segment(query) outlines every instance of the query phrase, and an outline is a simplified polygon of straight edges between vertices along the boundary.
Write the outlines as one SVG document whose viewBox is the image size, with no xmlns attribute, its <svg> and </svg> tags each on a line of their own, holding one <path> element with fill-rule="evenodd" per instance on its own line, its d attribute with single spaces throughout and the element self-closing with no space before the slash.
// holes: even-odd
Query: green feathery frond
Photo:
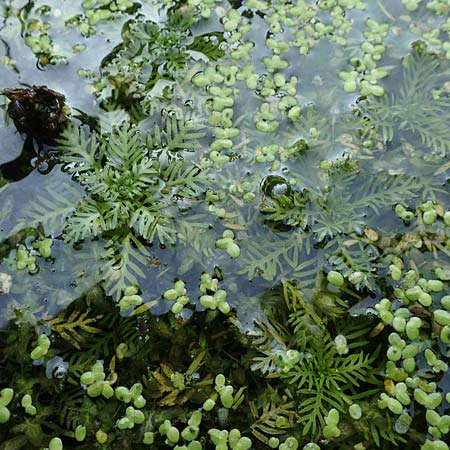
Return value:
<svg viewBox="0 0 450 450">
<path fill-rule="evenodd" d="M 147 146 L 155 150 L 162 149 L 169 151 L 175 152 L 183 150 L 192 150 L 200 146 L 199 139 L 203 138 L 206 134 L 201 131 L 205 128 L 203 124 L 188 115 L 179 117 L 175 114 L 169 114 L 165 121 L 164 126 L 155 125 L 153 130 L 147 134 Z"/>
<path fill-rule="evenodd" d="M 24 207 L 24 211 L 21 218 L 19 218 L 16 225 L 11 232 L 11 235 L 26 227 L 35 227 L 42 226 L 46 235 L 57 234 L 61 234 L 66 224 L 66 218 L 74 212 L 76 203 L 82 195 L 79 189 L 69 183 L 59 183 L 52 183 L 43 187 L 37 195 Z"/>
<path fill-rule="evenodd" d="M 360 104 L 362 112 L 369 120 L 369 125 L 376 131 L 381 130 L 385 141 L 391 141 L 404 132 L 411 132 L 419 134 L 424 145 L 438 152 L 443 156 L 448 154 L 450 150 L 450 142 L 448 138 L 448 129 L 447 125 L 450 119 L 450 98 L 446 96 L 433 97 L 433 89 L 438 88 L 444 77 L 447 81 L 449 76 L 442 72 L 440 60 L 434 56 L 426 53 L 422 50 L 414 52 L 403 59 L 403 80 L 398 92 L 380 97 L 371 97 Z"/>
<path fill-rule="evenodd" d="M 78 203 L 76 212 L 69 218 L 65 229 L 67 240 L 76 242 L 86 238 L 87 237 L 96 237 L 102 230 L 106 229 L 102 213 L 98 208 L 98 203 L 90 198 L 84 198 Z"/>
<path fill-rule="evenodd" d="M 255 357 L 252 369 L 262 371 L 268 379 L 276 378 L 285 381 L 287 390 L 298 406 L 298 422 L 302 427 L 302 434 L 318 438 L 325 423 L 324 418 L 331 408 L 335 408 L 342 413 L 346 414 L 348 406 L 357 400 L 369 398 L 379 391 L 379 382 L 376 378 L 373 364 L 379 354 L 378 350 L 367 350 L 368 342 L 366 337 L 370 331 L 370 324 L 355 320 L 341 327 L 337 319 L 334 332 L 330 331 L 330 316 L 326 311 L 322 311 L 318 302 L 306 300 L 294 283 L 284 279 L 282 283 L 282 294 L 288 314 L 287 322 L 283 308 L 279 306 L 269 318 L 270 325 L 258 324 L 260 332 L 254 343 L 262 356 Z M 342 334 L 348 344 L 345 351 L 338 352 L 333 335 L 337 332 Z M 291 364 L 287 358 L 288 351 L 296 353 L 298 358 Z M 345 312 L 341 307 L 340 317 Z M 361 385 L 365 386 L 361 394 Z"/>
<path fill-rule="evenodd" d="M 87 137 L 84 129 L 71 124 L 64 129 L 58 140 L 58 147 L 62 154 L 64 162 L 68 165 L 66 170 L 70 173 L 77 174 L 101 168 L 103 154 L 102 149 L 97 144 L 96 135 L 94 132 L 91 136 Z"/>
<path fill-rule="evenodd" d="M 250 406 L 252 414 L 255 419 L 251 426 L 251 431 L 254 436 L 266 445 L 269 445 L 269 438 L 273 436 L 284 434 L 294 427 L 297 420 L 296 405 L 294 401 L 289 402 L 279 399 L 282 404 L 266 402 L 260 409 L 252 402 Z"/>
<path fill-rule="evenodd" d="M 117 301 L 126 287 L 134 285 L 139 285 L 139 279 L 143 279 L 145 275 L 144 270 L 147 264 L 150 254 L 143 244 L 138 241 L 130 232 L 118 242 L 110 241 L 105 245 L 106 251 L 103 258 L 108 260 L 102 270 L 107 294 L 113 296 Z"/>
<path fill-rule="evenodd" d="M 95 334 L 101 332 L 101 330 L 93 325 L 103 316 L 99 315 L 93 317 L 90 315 L 90 311 L 81 312 L 77 310 L 73 310 L 66 318 L 64 315 L 60 315 L 48 322 L 49 327 L 56 332 L 65 340 L 71 344 L 76 348 L 80 350 L 81 349 L 81 345 L 86 339 L 89 334 Z"/>
</svg>

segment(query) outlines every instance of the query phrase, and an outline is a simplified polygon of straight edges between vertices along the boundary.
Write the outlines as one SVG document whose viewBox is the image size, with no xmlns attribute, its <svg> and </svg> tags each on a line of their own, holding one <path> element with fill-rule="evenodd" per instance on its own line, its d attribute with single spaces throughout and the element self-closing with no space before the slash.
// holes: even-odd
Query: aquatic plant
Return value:
<svg viewBox="0 0 450 450">
<path fill-rule="evenodd" d="M 205 449 L 356 450 L 402 446 L 406 449 L 439 450 L 448 448 L 448 346 L 450 341 L 448 161 L 448 50 L 446 41 L 448 8 L 444 1 L 363 2 L 358 0 L 278 1 L 250 0 L 242 4 L 205 0 L 151 2 L 87 1 L 67 13 L 37 0 L 22 8 L 14 4 L 0 6 L 6 17 L 0 29 L 12 52 L 2 56 L 1 74 L 11 79 L 16 47 L 35 56 L 48 75 L 70 73 L 76 87 L 71 122 L 57 142 L 61 163 L 48 177 L 39 177 L 19 209 L 21 185 L 8 182 L 1 189 L 0 219 L 1 313 L 9 321 L 0 332 L 0 450 L 28 448 L 69 449 Z M 69 25 L 68 44 L 61 45 L 59 30 Z M 423 39 L 408 47 L 413 34 Z M 95 64 L 85 56 L 97 52 Z"/>
<path fill-rule="evenodd" d="M 446 131 L 442 125 L 447 119 L 441 119 L 448 116 L 449 99 L 446 93 L 440 93 L 442 78 L 441 62 L 418 45 L 415 51 L 403 59 L 402 64 L 403 73 L 402 84 L 395 93 L 379 98 L 373 98 L 360 103 L 362 114 L 367 116 L 369 126 L 375 131 L 380 130 L 386 141 L 400 140 L 400 135 L 408 139 L 408 132 L 419 134 L 423 144 L 431 148 L 442 157 L 448 154 L 449 149 Z"/>
</svg>

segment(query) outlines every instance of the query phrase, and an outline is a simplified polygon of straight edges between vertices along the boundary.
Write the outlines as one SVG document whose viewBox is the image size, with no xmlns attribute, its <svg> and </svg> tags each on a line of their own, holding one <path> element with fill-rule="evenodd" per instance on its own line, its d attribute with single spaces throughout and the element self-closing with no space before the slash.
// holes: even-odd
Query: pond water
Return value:
<svg viewBox="0 0 450 450">
<path fill-rule="evenodd" d="M 430 450 L 448 448 L 449 411 L 450 275 L 449 137 L 450 103 L 450 3 L 445 0 L 322 0 L 225 2 L 216 0 L 163 1 L 89 0 L 82 2 L 0 1 L 0 89 L 46 87 L 65 95 L 67 125 L 56 143 L 19 133 L 7 113 L 9 99 L 0 95 L 0 308 L 0 449 L 73 449 L 216 448 L 345 449 L 404 448 Z"/>
</svg>

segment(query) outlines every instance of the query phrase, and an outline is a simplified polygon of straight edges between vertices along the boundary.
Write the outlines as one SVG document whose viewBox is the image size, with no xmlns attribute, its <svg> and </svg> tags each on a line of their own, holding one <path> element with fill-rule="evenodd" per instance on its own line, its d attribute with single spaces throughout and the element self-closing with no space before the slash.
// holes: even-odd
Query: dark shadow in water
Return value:
<svg viewBox="0 0 450 450">
<path fill-rule="evenodd" d="M 53 147 L 48 146 L 28 135 L 26 136 L 20 155 L 13 160 L 0 164 L 0 175 L 5 179 L 12 182 L 17 182 L 28 176 L 36 168 L 40 174 L 48 174 L 57 162 L 58 164 L 58 158 L 57 153 Z"/>
</svg>

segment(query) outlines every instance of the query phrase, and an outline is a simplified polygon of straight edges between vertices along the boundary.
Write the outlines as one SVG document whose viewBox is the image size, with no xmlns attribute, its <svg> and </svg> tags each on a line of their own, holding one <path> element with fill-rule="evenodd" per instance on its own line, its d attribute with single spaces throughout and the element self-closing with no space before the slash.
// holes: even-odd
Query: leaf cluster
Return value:
<svg viewBox="0 0 450 450">
<path fill-rule="evenodd" d="M 65 130 L 59 142 L 66 169 L 84 188 L 87 195 L 80 200 L 67 222 L 65 230 L 66 240 L 76 242 L 84 239 L 111 235 L 111 240 L 107 243 L 104 258 L 108 260 L 105 268 L 107 285 L 112 284 L 109 292 L 118 295 L 126 286 L 137 284 L 137 279 L 143 276 L 142 267 L 148 252 L 138 239 L 150 243 L 155 240 L 162 245 L 175 243 L 177 233 L 173 219 L 178 209 L 176 203 L 182 199 L 198 200 L 207 177 L 195 164 L 185 161 L 179 152 L 199 146 L 198 139 L 202 137 L 200 124 L 169 117 L 164 128 L 157 124 L 152 131 L 145 133 L 126 122 L 106 136 L 94 133 L 87 137 L 83 129 L 72 126 Z"/>
<path fill-rule="evenodd" d="M 264 371 L 269 379 L 281 379 L 286 390 L 294 400 L 298 411 L 297 422 L 301 424 L 301 434 L 318 437 L 325 424 L 324 418 L 331 408 L 336 408 L 342 415 L 346 415 L 349 404 L 362 399 L 369 399 L 379 392 L 380 383 L 376 377 L 376 362 L 379 350 L 375 348 L 370 349 L 366 337 L 371 327 L 363 322 L 350 323 L 342 327 L 337 324 L 345 314 L 345 303 L 329 294 L 327 301 L 319 295 L 309 302 L 304 298 L 302 294 L 292 282 L 284 280 L 281 287 L 284 304 L 276 306 L 269 315 L 269 324 L 260 324 L 261 333 L 255 343 L 263 355 L 256 357 L 252 369 Z M 291 366 L 280 363 L 279 357 L 288 350 L 296 350 L 301 355 L 298 362 Z M 348 354 L 339 354 L 333 339 L 338 334 L 346 337 L 348 345 Z"/>
</svg>

